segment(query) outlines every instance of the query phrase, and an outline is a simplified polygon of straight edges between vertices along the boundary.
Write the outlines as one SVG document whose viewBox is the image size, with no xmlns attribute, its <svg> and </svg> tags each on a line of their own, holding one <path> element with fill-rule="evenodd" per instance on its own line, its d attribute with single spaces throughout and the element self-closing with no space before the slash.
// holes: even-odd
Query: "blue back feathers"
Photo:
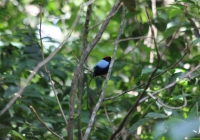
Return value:
<svg viewBox="0 0 200 140">
<path fill-rule="evenodd" d="M 96 64 L 95 68 L 96 66 L 101 68 L 102 69 L 103 69 L 109 66 L 109 62 L 105 60 L 101 60 Z"/>
<path fill-rule="evenodd" d="M 101 60 L 95 65 L 94 70 L 93 77 L 97 76 L 101 76 L 107 74 L 109 67 L 111 59 L 112 58 L 108 56 L 106 57 L 105 57 Z"/>
</svg>

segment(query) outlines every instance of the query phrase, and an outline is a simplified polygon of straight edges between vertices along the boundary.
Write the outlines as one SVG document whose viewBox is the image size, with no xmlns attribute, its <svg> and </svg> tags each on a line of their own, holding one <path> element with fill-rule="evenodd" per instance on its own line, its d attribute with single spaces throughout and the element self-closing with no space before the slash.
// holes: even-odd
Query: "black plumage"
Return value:
<svg viewBox="0 0 200 140">
<path fill-rule="evenodd" d="M 101 60 L 95 65 L 94 70 L 93 77 L 100 76 L 102 76 L 108 73 L 109 65 L 110 65 L 111 57 L 109 56 L 104 57 L 102 60 Z"/>
</svg>

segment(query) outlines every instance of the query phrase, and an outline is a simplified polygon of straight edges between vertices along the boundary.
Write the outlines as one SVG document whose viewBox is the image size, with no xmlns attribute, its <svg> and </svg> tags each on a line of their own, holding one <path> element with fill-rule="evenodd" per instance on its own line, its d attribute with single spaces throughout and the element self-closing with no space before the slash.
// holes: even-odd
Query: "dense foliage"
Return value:
<svg viewBox="0 0 200 140">
<path fill-rule="evenodd" d="M 110 78 L 104 94 L 104 100 L 101 104 L 98 110 L 88 139 L 97 140 L 101 140 L 112 139 L 113 134 L 119 127 L 126 117 L 131 108 L 135 109 L 133 110 L 115 138 L 118 139 L 154 140 L 158 139 L 167 140 L 198 139 L 199 135 L 199 83 L 200 36 L 199 28 L 200 14 L 200 4 L 198 0 L 176 0 L 170 4 L 163 0 L 142 0 L 123 0 L 126 7 L 124 20 L 122 17 L 123 11 L 122 5 L 114 12 L 109 23 L 98 42 L 92 50 L 84 63 L 83 76 L 80 76 L 77 88 L 77 95 L 75 101 L 73 122 L 74 126 L 73 131 L 74 139 L 82 139 L 88 126 L 93 109 L 97 103 L 106 80 L 101 77 L 94 77 L 90 83 L 92 76 L 91 71 L 95 64 L 105 56 L 113 56 L 114 48 L 117 36 L 119 33 L 121 22 L 124 21 L 123 32 L 119 40 L 117 40 L 118 47 Z M 97 0 L 92 2 L 77 0 L 72 1 L 68 0 L 51 1 L 45 0 L 4 0 L 0 2 L 0 111 L 2 111 L 13 97 L 16 97 L 20 89 L 25 86 L 24 90 L 12 106 L 10 103 L 8 110 L 0 116 L 0 138 L 10 137 L 14 140 L 46 139 L 53 140 L 58 138 L 49 131 L 39 120 L 39 118 L 51 129 L 61 137 L 67 139 L 69 131 L 64 120 L 54 92 L 54 87 L 65 115 L 66 119 L 70 120 L 69 115 L 69 108 L 70 100 L 73 75 L 85 50 L 83 41 L 89 47 L 116 1 Z M 62 47 L 53 58 L 37 71 L 28 84 L 26 80 L 30 74 L 34 73 L 34 68 L 44 59 L 51 55 L 59 46 L 64 39 L 66 41 Z M 91 3 L 91 7 L 89 21 L 89 34 L 85 36 L 87 8 Z M 122 95 L 115 98 L 107 99 L 122 93 Z M 149 93 L 155 97 L 145 98 Z M 42 47 L 40 40 L 40 32 L 42 35 Z M 31 109 L 30 106 L 34 108 L 38 115 Z M 42 16 L 40 13 L 40 6 L 42 6 Z M 80 103 L 80 94 L 82 99 L 81 106 Z M 138 101 L 135 108 L 132 106 Z M 42 19 L 40 31 L 40 18 Z M 139 99 L 137 98 L 142 94 L 144 95 Z M 69 38 L 65 37 L 70 34 Z"/>
</svg>

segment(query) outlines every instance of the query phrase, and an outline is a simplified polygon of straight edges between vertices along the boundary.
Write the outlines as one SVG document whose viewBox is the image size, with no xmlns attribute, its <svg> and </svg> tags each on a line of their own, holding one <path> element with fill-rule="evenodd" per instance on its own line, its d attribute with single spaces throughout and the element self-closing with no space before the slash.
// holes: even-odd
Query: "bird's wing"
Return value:
<svg viewBox="0 0 200 140">
<path fill-rule="evenodd" d="M 109 64 L 110 63 L 104 60 L 100 60 L 96 65 L 95 68 L 97 66 L 103 69 L 104 68 L 108 67 Z"/>
</svg>

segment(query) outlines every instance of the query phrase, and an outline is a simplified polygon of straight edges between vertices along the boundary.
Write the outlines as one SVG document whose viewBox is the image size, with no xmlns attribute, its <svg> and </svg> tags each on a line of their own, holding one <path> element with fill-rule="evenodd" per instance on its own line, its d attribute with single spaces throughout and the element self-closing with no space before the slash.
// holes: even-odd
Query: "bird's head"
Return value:
<svg viewBox="0 0 200 140">
<path fill-rule="evenodd" d="M 112 61 L 111 60 L 111 57 L 109 56 L 107 56 L 102 59 L 105 60 L 108 62 Z"/>
</svg>

